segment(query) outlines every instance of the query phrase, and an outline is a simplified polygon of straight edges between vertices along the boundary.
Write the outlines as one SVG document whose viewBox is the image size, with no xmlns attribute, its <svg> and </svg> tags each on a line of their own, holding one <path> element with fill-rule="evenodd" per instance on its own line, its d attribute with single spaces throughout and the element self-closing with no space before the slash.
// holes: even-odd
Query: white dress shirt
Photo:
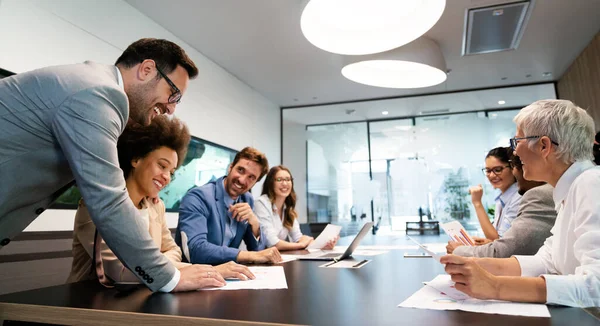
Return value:
<svg viewBox="0 0 600 326">
<path fill-rule="evenodd" d="M 553 193 L 554 200 L 558 214 L 555 224 L 551 231 L 552 234 L 534 256 L 515 256 L 519 262 L 523 276 L 542 276 L 546 279 L 547 303 L 578 307 L 600 307 L 600 199 L 598 195 L 600 191 L 600 167 L 595 165 L 590 161 L 579 161 L 572 164 L 559 179 Z"/>
<path fill-rule="evenodd" d="M 158 290 L 160 292 L 171 292 L 176 286 L 179 282 L 180 278 L 180 271 L 177 269 L 175 269 L 175 273 L 173 277 L 168 283 Z M 124 84 L 122 75 L 119 68 L 115 66 L 116 70 L 118 79 L 118 83 L 124 90 Z M 148 216 L 147 212 L 146 210 L 145 219 L 146 219 L 145 224 L 149 225 Z"/>
<path fill-rule="evenodd" d="M 294 219 L 293 225 L 291 230 L 283 226 L 282 220 L 278 215 L 276 206 L 272 204 L 266 193 L 255 200 L 255 214 L 259 219 L 262 228 L 266 236 L 266 244 L 268 248 L 274 246 L 281 240 L 297 243 L 302 236 L 298 220 Z M 284 206 L 282 215 L 285 220 L 285 206 Z"/>
</svg>

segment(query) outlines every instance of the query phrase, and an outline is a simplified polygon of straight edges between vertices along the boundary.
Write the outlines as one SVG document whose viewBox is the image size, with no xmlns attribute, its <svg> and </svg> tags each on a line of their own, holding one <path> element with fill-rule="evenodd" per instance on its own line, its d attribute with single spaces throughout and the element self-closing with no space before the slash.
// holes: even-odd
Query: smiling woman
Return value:
<svg viewBox="0 0 600 326">
<path fill-rule="evenodd" d="M 489 151 L 485 160 L 485 166 L 482 170 L 494 188 L 498 189 L 502 192 L 496 199 L 493 225 L 489 220 L 487 213 L 482 203 L 483 189 L 480 185 L 472 187 L 469 190 L 474 207 L 480 224 L 486 238 L 490 240 L 495 240 L 501 238 L 504 233 L 511 227 L 512 221 L 516 218 L 521 198 L 517 191 L 516 181 L 511 171 L 509 162 L 512 158 L 512 152 L 511 148 L 503 147 L 498 147 Z"/>
<path fill-rule="evenodd" d="M 129 124 L 119 139 L 118 144 L 119 163 L 124 175 L 129 196 L 136 207 L 140 210 L 142 218 L 136 222 L 144 225 L 163 254 L 173 262 L 179 269 L 188 265 L 181 262 L 181 251 L 174 241 L 166 224 L 164 203 L 159 199 L 157 203 L 153 203 L 149 198 L 158 198 L 159 191 L 169 184 L 175 171 L 181 164 L 185 157 L 190 136 L 187 126 L 177 118 L 170 119 L 163 115 L 154 119 L 150 126 L 142 126 L 138 124 Z M 102 262 L 107 275 L 114 281 L 126 281 L 137 282 L 137 277 L 126 268 L 122 264 L 101 239 L 96 237 L 96 230 L 84 201 L 80 200 L 79 207 L 76 214 L 73 239 L 73 258 L 72 269 L 68 281 L 74 282 L 98 277 L 92 267 L 92 259 L 96 241 L 102 241 L 101 248 Z"/>
</svg>

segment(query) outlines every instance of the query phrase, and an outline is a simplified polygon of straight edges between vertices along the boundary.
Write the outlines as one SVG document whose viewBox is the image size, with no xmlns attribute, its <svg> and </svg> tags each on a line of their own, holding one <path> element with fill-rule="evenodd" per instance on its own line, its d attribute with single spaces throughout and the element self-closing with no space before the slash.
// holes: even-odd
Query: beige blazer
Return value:
<svg viewBox="0 0 600 326">
<path fill-rule="evenodd" d="M 93 279 L 98 279 L 91 265 L 92 263 L 95 231 L 96 233 L 96 228 L 91 219 L 85 203 L 81 200 L 77 210 L 74 225 L 73 243 L 72 247 L 73 259 L 72 268 L 67 283 Z M 144 200 L 143 205 L 148 208 L 148 214 L 149 222 L 148 229 L 151 236 L 163 255 L 164 255 L 179 269 L 191 265 L 186 263 L 182 263 L 182 254 L 180 249 L 176 244 L 167 225 L 165 217 L 165 206 L 161 200 L 157 205 Z M 101 255 L 105 272 L 111 279 L 117 282 L 140 282 L 136 275 L 126 268 L 102 239 L 101 248 Z"/>
</svg>

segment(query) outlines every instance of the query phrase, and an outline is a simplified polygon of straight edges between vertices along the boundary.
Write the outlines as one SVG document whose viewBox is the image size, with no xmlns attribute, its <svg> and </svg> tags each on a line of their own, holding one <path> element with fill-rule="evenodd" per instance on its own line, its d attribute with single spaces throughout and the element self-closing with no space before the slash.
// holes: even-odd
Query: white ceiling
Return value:
<svg viewBox="0 0 600 326">
<path fill-rule="evenodd" d="M 445 11 L 438 23 L 424 35 L 438 42 L 451 72 L 446 82 L 437 86 L 412 90 L 378 88 L 355 83 L 344 78 L 340 73 L 343 56 L 329 53 L 316 48 L 305 39 L 300 30 L 300 17 L 305 0 L 125 0 L 133 6 L 275 103 L 283 107 L 440 92 L 557 80 L 600 29 L 600 0 L 537 0 L 518 50 L 462 57 L 461 52 L 465 12 L 467 8 L 480 7 L 515 1 L 509 0 L 448 0 Z M 553 73 L 550 77 L 543 77 L 544 72 Z"/>
</svg>

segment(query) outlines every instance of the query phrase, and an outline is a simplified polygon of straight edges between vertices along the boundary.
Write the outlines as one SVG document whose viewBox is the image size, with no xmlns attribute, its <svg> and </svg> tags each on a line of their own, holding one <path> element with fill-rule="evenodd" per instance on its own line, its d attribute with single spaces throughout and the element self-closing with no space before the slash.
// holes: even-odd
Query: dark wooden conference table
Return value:
<svg viewBox="0 0 600 326">
<path fill-rule="evenodd" d="M 283 264 L 289 289 L 273 290 L 202 291 L 183 293 L 153 293 L 141 287 L 128 293 L 120 293 L 113 289 L 104 288 L 96 282 L 90 281 L 44 288 L 0 296 L 0 319 L 61 324 L 89 324 L 102 325 L 133 324 L 235 325 L 278 324 L 333 325 L 518 325 L 598 325 L 600 322 L 584 309 L 549 306 L 551 318 L 540 318 L 485 314 L 457 311 L 442 311 L 400 308 L 396 306 L 423 286 L 422 282 L 431 280 L 437 275 L 443 273 L 443 267 L 431 258 L 403 258 L 404 253 L 411 250 L 391 250 L 385 254 L 369 257 L 372 261 L 359 269 L 329 269 L 317 267 L 324 262 L 312 261 L 294 261 Z M 363 239 L 362 245 L 398 245 L 411 244 L 405 236 L 369 236 Z M 444 241 L 444 236 L 414 236 L 422 243 Z M 347 244 L 350 239 L 344 238 L 340 242 Z"/>
</svg>

